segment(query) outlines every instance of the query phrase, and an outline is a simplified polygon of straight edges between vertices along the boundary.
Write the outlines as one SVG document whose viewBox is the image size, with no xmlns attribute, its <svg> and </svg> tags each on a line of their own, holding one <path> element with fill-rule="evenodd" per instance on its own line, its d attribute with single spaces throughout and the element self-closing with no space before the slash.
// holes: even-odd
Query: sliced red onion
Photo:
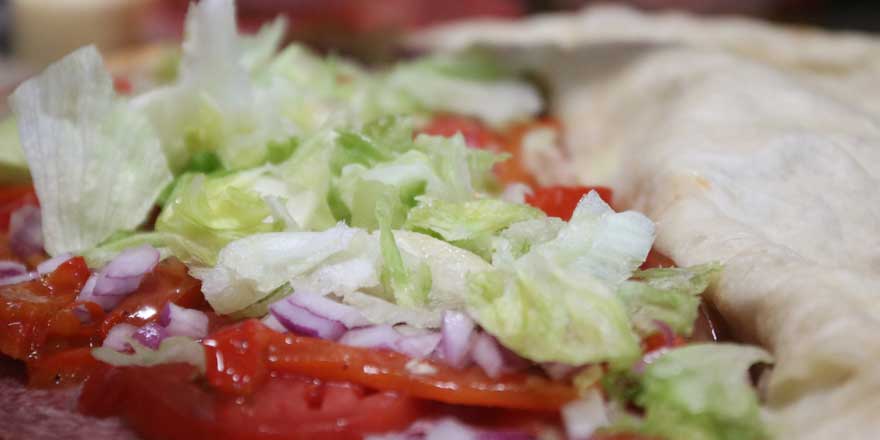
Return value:
<svg viewBox="0 0 880 440">
<path fill-rule="evenodd" d="M 49 274 L 53 272 L 62 264 L 73 258 L 73 255 L 69 253 L 64 253 L 44 261 L 37 266 L 37 271 L 40 275 L 44 275 Z"/>
<path fill-rule="evenodd" d="M 142 246 L 125 250 L 117 256 L 100 271 L 94 290 L 95 296 L 124 296 L 136 290 L 145 275 L 151 272 L 160 261 L 160 252 L 148 244 Z"/>
<path fill-rule="evenodd" d="M 209 320 L 207 315 L 202 311 L 180 307 L 173 303 L 167 302 L 160 313 L 159 319 L 159 323 L 164 326 L 170 336 L 187 336 L 196 339 L 201 339 L 207 336 Z"/>
<path fill-rule="evenodd" d="M 90 324 L 92 321 L 92 317 L 91 313 L 82 303 L 72 309 L 74 316 L 83 324 Z"/>
<path fill-rule="evenodd" d="M 121 323 L 116 325 L 110 329 L 104 340 L 102 345 L 117 351 L 124 352 L 130 350 L 131 346 L 129 340 L 138 329 L 133 325 L 125 323 Z"/>
<path fill-rule="evenodd" d="M 338 321 L 332 320 L 315 314 L 304 308 L 292 303 L 289 297 L 274 303 L 270 307 L 270 311 L 287 330 L 304 336 L 317 337 L 322 339 L 337 340 L 345 333 L 346 329 L 344 325 Z"/>
<path fill-rule="evenodd" d="M 475 323 L 469 316 L 464 313 L 455 311 L 446 311 L 443 316 L 441 347 L 441 351 L 444 361 L 455 368 L 465 368 L 469 362 L 468 355 L 475 327 Z"/>
<path fill-rule="evenodd" d="M 499 345 L 493 336 L 486 333 L 480 333 L 474 337 L 470 352 L 470 356 L 478 366 L 480 366 L 489 377 L 494 379 L 499 377 L 505 368 L 504 355 Z"/>
<path fill-rule="evenodd" d="M 95 294 L 95 287 L 100 275 L 97 273 L 93 273 L 88 279 L 78 295 L 77 300 L 79 302 L 92 302 L 98 304 L 104 311 L 108 311 L 112 309 L 122 301 L 126 297 L 122 296 L 99 296 Z"/>
<path fill-rule="evenodd" d="M 391 325 L 384 324 L 382 325 L 377 325 L 350 330 L 343 335 L 339 340 L 340 343 L 347 345 L 356 347 L 373 348 L 396 350 L 396 346 L 401 336 Z"/>
<path fill-rule="evenodd" d="M 586 440 L 590 438 L 596 430 L 609 424 L 609 418 L 604 400 L 600 392 L 595 389 L 591 389 L 580 399 L 569 403 L 562 407 L 561 413 L 568 438 L 574 440 Z"/>
<path fill-rule="evenodd" d="M 28 271 L 26 266 L 22 264 L 17 262 L 4 260 L 0 260 L 0 282 L 7 278 L 20 276 L 26 274 Z"/>
<path fill-rule="evenodd" d="M 285 333 L 288 331 L 274 315 L 270 313 L 261 319 L 261 322 L 268 327 L 273 330 L 281 333 Z"/>
<path fill-rule="evenodd" d="M 22 283 L 34 280 L 38 278 L 39 274 L 35 271 L 31 272 L 26 272 L 22 274 L 4 277 L 0 275 L 0 286 L 5 285 L 10 285 Z"/>
<path fill-rule="evenodd" d="M 9 228 L 9 245 L 12 251 L 21 258 L 26 258 L 31 255 L 41 253 L 44 245 L 43 240 L 40 208 L 32 205 L 26 205 L 19 208 L 12 213 L 10 217 Z"/>
<path fill-rule="evenodd" d="M 342 323 L 348 329 L 366 326 L 372 324 L 357 309 L 351 306 L 339 303 L 322 295 L 311 293 L 296 293 L 288 298 L 292 303 L 324 318 Z"/>
<path fill-rule="evenodd" d="M 142 345 L 153 350 L 158 349 L 162 341 L 169 336 L 171 336 L 165 328 L 156 323 L 148 323 L 135 331 L 132 337 L 133 339 Z"/>
<path fill-rule="evenodd" d="M 431 355 L 439 345 L 442 335 L 438 332 L 431 332 L 429 333 L 407 336 L 401 335 L 394 346 L 395 350 L 414 358 L 423 359 Z"/>
</svg>

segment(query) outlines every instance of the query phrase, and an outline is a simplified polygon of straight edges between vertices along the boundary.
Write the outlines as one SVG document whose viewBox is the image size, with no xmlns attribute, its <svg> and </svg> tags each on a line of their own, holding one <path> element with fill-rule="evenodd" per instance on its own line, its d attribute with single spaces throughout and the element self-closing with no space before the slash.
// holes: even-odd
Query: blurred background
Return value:
<svg viewBox="0 0 880 440">
<path fill-rule="evenodd" d="M 240 26 L 245 30 L 253 30 L 280 13 L 286 15 L 291 25 L 288 39 L 304 41 L 321 50 L 353 55 L 366 61 L 377 62 L 385 61 L 397 55 L 394 42 L 404 33 L 439 23 L 471 17 L 499 17 L 509 19 L 548 11 L 577 9 L 597 2 L 586 0 L 238 0 Z M 153 42 L 174 41 L 180 38 L 189 0 L 0 0 L 0 93 L 10 90 L 22 79 L 66 53 L 85 44 L 95 43 L 106 52 L 116 52 Z M 741 14 L 790 23 L 833 28 L 871 31 L 880 30 L 880 4 L 875 0 L 620 0 L 616 1 L 651 10 L 669 9 L 688 10 L 703 14 Z"/>
</svg>

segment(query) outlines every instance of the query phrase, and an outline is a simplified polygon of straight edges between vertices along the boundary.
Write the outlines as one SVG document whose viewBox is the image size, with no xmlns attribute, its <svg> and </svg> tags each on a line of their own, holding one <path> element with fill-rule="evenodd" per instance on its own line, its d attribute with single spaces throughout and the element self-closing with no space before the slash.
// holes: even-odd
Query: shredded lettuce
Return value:
<svg viewBox="0 0 880 440">
<path fill-rule="evenodd" d="M 450 202 L 442 200 L 422 199 L 419 204 L 409 212 L 404 228 L 415 231 L 436 235 L 446 241 L 473 252 L 488 260 L 492 257 L 492 240 L 498 232 L 503 230 L 515 223 L 545 217 L 541 211 L 527 205 L 509 203 L 498 199 L 481 199 L 464 202 Z"/>
<path fill-rule="evenodd" d="M 616 366 L 630 365 L 640 354 L 638 340 L 632 328 L 623 303 L 613 292 L 644 261 L 653 241 L 654 225 L 650 220 L 635 212 L 615 213 L 592 191 L 580 201 L 569 223 L 561 227 L 553 239 L 530 245 L 526 253 L 515 259 L 513 255 L 522 251 L 524 246 L 508 244 L 506 256 L 500 256 L 494 270 L 472 276 L 467 299 L 468 309 L 485 330 L 497 337 L 504 345 L 524 357 L 539 362 L 558 362 L 575 365 L 607 361 Z"/>
<path fill-rule="evenodd" d="M 697 317 L 700 300 L 699 296 L 717 279 L 721 271 L 721 264 L 710 263 L 686 268 L 659 268 L 636 272 L 632 279 L 621 284 L 616 292 L 626 305 L 634 326 L 641 335 L 646 335 L 657 331 L 657 321 L 665 323 L 678 334 L 689 336 L 693 330 L 693 325 Z"/>
<path fill-rule="evenodd" d="M 49 67 L 40 75 L 22 84 L 9 99 L 17 116 L 21 140 L 41 205 L 46 250 L 53 255 L 90 249 L 120 230 L 133 230 L 145 220 L 159 194 L 172 178 L 157 135 L 148 121 L 128 103 L 115 95 L 112 78 L 106 70 L 96 47 L 90 46 L 76 51 Z"/>
<path fill-rule="evenodd" d="M 333 257 L 342 258 L 348 255 L 357 256 L 368 252 L 371 245 L 370 235 L 363 231 L 340 224 L 323 232 L 283 232 L 255 234 L 232 242 L 222 249 L 213 268 L 194 268 L 190 273 L 203 281 L 203 294 L 217 313 L 226 314 L 237 312 L 264 298 L 287 282 L 302 276 L 306 276 L 330 261 Z"/>
<path fill-rule="evenodd" d="M 618 429 L 671 439 L 717 440 L 747 440 L 768 438 L 768 434 L 762 421 L 758 398 L 748 376 L 748 370 L 753 364 L 773 362 L 771 356 L 765 351 L 756 347 L 723 343 L 693 344 L 667 352 L 647 366 L 634 399 L 635 403 L 645 409 L 644 418 L 624 420 Z"/>
<path fill-rule="evenodd" d="M 149 117 L 159 133 L 173 170 L 180 170 L 194 152 L 205 150 L 215 150 L 225 166 L 231 169 L 244 168 L 262 163 L 266 158 L 266 147 L 270 141 L 280 141 L 296 134 L 296 126 L 282 117 L 278 110 L 290 92 L 276 87 L 257 87 L 251 79 L 251 70 L 267 64 L 277 49 L 284 26 L 281 21 L 268 25 L 256 36 L 245 39 L 238 35 L 235 20 L 235 8 L 232 0 L 211 0 L 192 5 L 187 16 L 183 51 L 177 81 L 170 85 L 158 88 L 136 98 L 133 103 Z"/>
<path fill-rule="evenodd" d="M 286 193 L 285 183 L 262 168 L 242 172 L 213 176 L 197 173 L 183 175 L 178 181 L 156 223 L 156 231 L 168 234 L 174 234 L 182 238 L 168 243 L 175 255 L 186 261 L 191 261 L 211 265 L 216 261 L 216 255 L 226 244 L 237 239 L 263 232 L 273 232 L 283 230 L 283 224 L 275 219 L 269 206 L 264 199 L 265 195 L 280 195 Z"/>
<path fill-rule="evenodd" d="M 429 292 L 431 288 L 431 272 L 426 262 L 422 261 L 415 271 L 410 271 L 405 265 L 391 228 L 393 205 L 398 202 L 398 196 L 392 192 L 386 192 L 384 197 L 379 200 L 376 206 L 376 214 L 380 227 L 380 246 L 384 264 L 382 276 L 386 290 L 391 290 L 396 304 L 406 307 L 415 307 L 424 306 L 427 302 Z"/>
<path fill-rule="evenodd" d="M 205 370 L 205 354 L 203 345 L 189 337 L 181 336 L 175 336 L 163 340 L 157 350 L 149 349 L 129 337 L 129 342 L 135 353 L 123 353 L 108 347 L 100 347 L 92 349 L 92 356 L 96 359 L 114 366 L 141 366 L 145 367 L 173 363 L 187 363 L 197 367 L 203 374 Z"/>
</svg>

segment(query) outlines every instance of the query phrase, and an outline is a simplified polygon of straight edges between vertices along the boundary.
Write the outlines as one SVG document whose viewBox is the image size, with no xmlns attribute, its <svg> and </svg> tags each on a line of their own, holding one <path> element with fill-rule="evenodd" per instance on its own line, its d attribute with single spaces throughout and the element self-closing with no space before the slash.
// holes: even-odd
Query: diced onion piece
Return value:
<svg viewBox="0 0 880 440">
<path fill-rule="evenodd" d="M 4 260 L 0 262 L 0 283 L 3 283 L 3 280 L 14 277 L 18 277 L 22 275 L 25 275 L 28 271 L 26 266 L 17 262 Z"/>
<path fill-rule="evenodd" d="M 115 296 L 126 295 L 136 290 L 144 276 L 152 271 L 160 260 L 160 252 L 148 244 L 138 247 L 125 250 L 107 264 L 99 273 L 94 293 L 98 296 Z"/>
<path fill-rule="evenodd" d="M 77 297 L 77 302 L 92 302 L 98 304 L 105 311 L 111 310 L 125 298 L 124 296 L 109 296 L 107 295 L 99 296 L 95 294 L 95 287 L 100 275 L 97 273 L 93 273 L 88 279 Z"/>
<path fill-rule="evenodd" d="M 568 438 L 576 440 L 589 439 L 596 430 L 609 424 L 609 419 L 604 401 L 600 392 L 595 389 L 591 389 L 579 400 L 568 403 L 562 408 L 561 413 Z"/>
<path fill-rule="evenodd" d="M 43 240 L 40 208 L 32 205 L 24 205 L 13 212 L 10 217 L 9 228 L 9 245 L 11 250 L 17 255 L 22 258 L 26 258 L 32 255 L 43 252 Z"/>
<path fill-rule="evenodd" d="M 69 253 L 63 253 L 44 261 L 37 266 L 37 272 L 41 275 L 45 275 L 53 272 L 62 264 L 73 258 L 73 255 Z"/>
<path fill-rule="evenodd" d="M 169 336 L 168 331 L 160 325 L 155 323 L 149 323 L 136 330 L 132 336 L 133 339 L 149 349 L 156 350 L 162 341 Z"/>
<path fill-rule="evenodd" d="M 138 329 L 133 325 L 125 323 L 120 323 L 111 328 L 104 340 L 102 346 L 107 347 L 116 351 L 124 352 L 130 350 L 131 346 L 129 340 Z"/>
<path fill-rule="evenodd" d="M 367 326 L 371 324 L 357 309 L 351 306 L 339 303 L 322 295 L 311 293 L 297 293 L 289 297 L 290 302 L 316 315 L 324 318 L 342 323 L 348 329 Z"/>
<path fill-rule="evenodd" d="M 373 348 L 396 350 L 396 346 L 401 336 L 392 326 L 384 324 L 350 330 L 343 335 L 339 342 L 343 344 L 356 347 Z"/>
<path fill-rule="evenodd" d="M 314 337 L 331 340 L 337 340 L 345 333 L 346 329 L 344 325 L 338 321 L 332 320 L 315 314 L 310 311 L 291 302 L 289 297 L 270 305 L 270 311 L 285 328 L 290 331 L 305 336 Z"/>
<path fill-rule="evenodd" d="M 187 336 L 196 339 L 201 339 L 207 336 L 209 320 L 207 315 L 203 312 L 198 310 L 181 307 L 171 302 L 167 302 L 160 313 L 159 321 L 161 325 L 165 327 L 169 336 Z"/>
<path fill-rule="evenodd" d="M 407 336 L 401 336 L 394 346 L 395 350 L 414 358 L 427 358 L 436 350 L 443 336 L 438 332 L 431 332 L 423 334 Z"/>
<path fill-rule="evenodd" d="M 269 314 L 262 318 L 261 321 L 262 323 L 271 329 L 281 333 L 285 333 L 288 331 L 281 323 L 273 314 L 269 313 Z"/>
<path fill-rule="evenodd" d="M 455 311 L 446 311 L 443 316 L 441 350 L 444 361 L 455 368 L 463 368 L 467 366 L 470 360 L 467 355 L 470 349 L 471 342 L 475 327 L 475 323 L 469 316 L 464 313 Z"/>
<path fill-rule="evenodd" d="M 494 337 L 486 333 L 480 333 L 474 337 L 473 343 L 470 352 L 471 358 L 489 377 L 494 379 L 499 377 L 505 368 L 504 355 L 500 347 Z"/>
</svg>

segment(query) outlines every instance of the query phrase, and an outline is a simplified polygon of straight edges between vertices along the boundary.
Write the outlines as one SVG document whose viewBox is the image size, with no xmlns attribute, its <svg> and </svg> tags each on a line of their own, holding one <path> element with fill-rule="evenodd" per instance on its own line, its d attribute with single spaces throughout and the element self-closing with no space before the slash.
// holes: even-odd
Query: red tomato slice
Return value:
<svg viewBox="0 0 880 440">
<path fill-rule="evenodd" d="M 593 187 L 575 186 L 571 187 L 561 186 L 552 186 L 550 187 L 535 187 L 532 194 L 526 196 L 526 203 L 538 208 L 545 212 L 548 216 L 557 217 L 569 221 L 578 203 L 582 197 L 594 189 L 602 199 L 611 206 L 612 192 L 610 188 L 598 186 Z"/>
<path fill-rule="evenodd" d="M 446 403 L 479 406 L 550 411 L 558 410 L 565 403 L 577 397 L 571 386 L 550 381 L 541 377 L 522 374 L 511 374 L 492 380 L 477 366 L 460 371 L 441 363 L 424 361 L 436 370 L 433 374 L 412 374 L 406 366 L 411 359 L 404 355 L 390 351 L 349 347 L 330 341 L 278 333 L 255 320 L 250 320 L 217 332 L 205 342 L 208 382 L 219 389 L 234 394 L 249 394 L 272 373 L 300 374 L 326 380 L 347 381 L 381 390 L 401 392 L 417 397 Z"/>
<path fill-rule="evenodd" d="M 83 326 L 73 313 L 74 299 L 90 274 L 82 257 L 76 257 L 60 265 L 53 273 L 34 281 L 0 287 L 0 328 L 4 329 L 0 334 L 0 352 L 18 360 L 38 358 L 51 339 L 72 340 L 88 339 L 88 334 L 82 335 Z"/>
<path fill-rule="evenodd" d="M 16 186 L 6 186 L 0 187 L 0 232 L 4 232 L 8 231 L 10 217 L 13 212 L 22 206 L 30 204 L 37 205 L 38 203 L 33 186 L 27 185 L 20 185 Z"/>
<path fill-rule="evenodd" d="M 101 325 L 101 333 L 103 337 L 111 328 L 118 323 L 128 323 L 139 327 L 149 322 L 157 321 L 162 308 L 169 301 L 186 308 L 203 308 L 207 307 L 206 303 L 202 294 L 200 281 L 189 276 L 187 267 L 177 259 L 171 258 L 162 261 L 157 265 L 153 272 L 145 276 L 141 284 L 136 291 L 126 297 L 122 302 L 109 312 Z"/>
<path fill-rule="evenodd" d="M 168 440 L 202 438 L 240 440 L 309 439 L 359 439 L 366 434 L 401 430 L 426 413 L 427 404 L 392 392 L 370 392 L 357 385 L 324 381 L 296 376 L 277 376 L 248 397 L 231 396 L 213 392 L 198 380 L 198 372 L 189 365 L 174 364 L 147 368 L 137 367 L 105 369 L 87 380 L 79 401 L 80 410 L 87 414 L 99 416 L 120 415 L 146 439 L 161 439 Z"/>
<path fill-rule="evenodd" d="M 91 356 L 91 347 L 80 347 L 59 352 L 28 363 L 28 385 L 34 387 L 43 387 L 41 388 L 60 386 L 60 387 L 80 384 L 101 366 L 100 362 Z"/>
<path fill-rule="evenodd" d="M 438 136 L 450 137 L 455 135 L 461 133 L 464 138 L 467 145 L 473 148 L 488 149 L 496 151 L 501 151 L 502 147 L 502 143 L 495 133 L 476 119 L 462 116 L 450 115 L 437 115 L 424 127 L 420 131 L 421 133 Z"/>
</svg>

